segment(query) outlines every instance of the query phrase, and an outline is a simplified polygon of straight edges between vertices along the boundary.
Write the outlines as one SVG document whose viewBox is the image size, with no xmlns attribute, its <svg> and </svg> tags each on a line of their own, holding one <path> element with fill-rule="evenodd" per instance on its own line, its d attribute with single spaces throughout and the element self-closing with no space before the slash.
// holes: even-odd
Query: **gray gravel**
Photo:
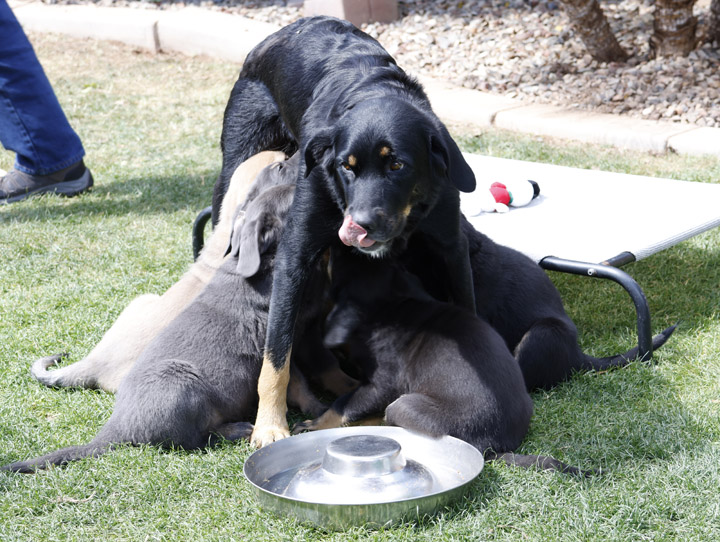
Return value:
<svg viewBox="0 0 720 542">
<path fill-rule="evenodd" d="M 720 50 L 706 43 L 687 57 L 650 59 L 648 43 L 653 22 L 653 0 L 620 0 L 616 3 L 602 2 L 603 8 L 620 43 L 632 56 L 626 64 L 596 63 L 585 51 L 557 0 L 399 0 L 401 19 L 389 24 L 371 23 L 362 28 L 382 43 L 405 70 L 412 74 L 433 77 L 466 87 L 514 98 L 530 103 L 542 103 L 657 120 L 690 123 L 700 126 L 720 127 Z M 172 9 L 189 3 L 282 25 L 294 21 L 303 15 L 298 0 L 161 0 L 149 2 L 126 0 L 79 0 L 106 5 L 132 5 L 139 8 Z M 708 13 L 710 0 L 697 0 L 695 11 L 701 17 Z"/>
</svg>

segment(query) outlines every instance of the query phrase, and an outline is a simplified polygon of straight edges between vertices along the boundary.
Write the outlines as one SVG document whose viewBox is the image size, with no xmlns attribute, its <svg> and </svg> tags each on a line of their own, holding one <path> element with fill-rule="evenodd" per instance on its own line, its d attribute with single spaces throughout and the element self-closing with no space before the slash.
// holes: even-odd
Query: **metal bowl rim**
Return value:
<svg viewBox="0 0 720 542">
<path fill-rule="evenodd" d="M 368 503 L 334 503 L 319 501 L 304 500 L 274 493 L 261 487 L 250 480 L 246 477 L 249 483 L 257 490 L 276 499 L 281 499 L 286 501 L 299 503 L 303 504 L 318 505 L 341 508 L 347 507 L 352 508 L 372 506 L 379 506 L 403 503 L 424 499 L 428 499 L 440 495 L 452 492 L 461 489 L 475 480 L 475 476 L 460 484 L 454 487 L 431 493 L 396 500 L 380 501 Z"/>
<path fill-rule="evenodd" d="M 262 487 L 249 478 L 247 471 L 248 467 L 248 460 L 263 449 L 254 451 L 245 461 L 243 467 L 243 474 L 248 482 L 257 490 L 274 498 L 296 503 L 338 507 L 380 506 L 407 502 L 430 498 L 447 493 L 453 492 L 462 488 L 474 481 L 484 468 L 484 459 L 482 453 L 473 446 L 465 441 L 449 435 L 444 435 L 441 439 L 447 439 L 468 447 L 478 454 L 479 464 L 475 469 L 477 472 L 468 477 L 466 481 L 452 487 L 421 495 L 401 499 L 366 503 L 339 503 L 305 500 L 299 498 L 291 497 L 272 492 Z M 334 428 L 296 435 L 288 438 L 297 438 L 306 435 L 315 435 L 325 432 L 349 429 L 378 431 L 382 432 L 386 429 L 398 430 L 419 437 L 423 437 L 433 441 L 432 437 L 417 432 L 394 426 L 355 426 L 346 428 Z"/>
</svg>

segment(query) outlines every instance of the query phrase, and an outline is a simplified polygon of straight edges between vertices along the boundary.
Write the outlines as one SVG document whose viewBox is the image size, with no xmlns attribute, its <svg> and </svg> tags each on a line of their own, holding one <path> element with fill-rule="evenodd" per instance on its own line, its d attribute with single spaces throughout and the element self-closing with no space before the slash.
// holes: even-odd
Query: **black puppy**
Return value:
<svg viewBox="0 0 720 542">
<path fill-rule="evenodd" d="M 215 188 L 212 208 L 218 209 L 232 171 L 242 161 L 261 150 L 299 148 L 301 161 L 296 195 L 278 251 L 263 364 L 258 389 L 260 400 L 252 442 L 261 446 L 288 435 L 285 398 L 294 325 L 298 313 L 300 297 L 314 263 L 338 239 L 373 257 L 401 253 L 411 233 L 439 263 L 453 302 L 473 309 L 474 299 L 466 240 L 460 228 L 459 190 L 473 191 L 475 176 L 443 124 L 432 111 L 426 94 L 415 80 L 406 75 L 379 43 L 347 22 L 325 17 L 299 20 L 267 38 L 249 54 L 231 94 L 224 116 L 222 140 L 223 168 Z"/>
<path fill-rule="evenodd" d="M 536 465 L 545 468 L 577 473 L 576 469 L 546 456 L 523 456 L 510 453 L 518 447 L 527 433 L 533 408 L 520 368 L 498 333 L 487 323 L 463 308 L 436 300 L 425 292 L 419 280 L 390 261 L 367 261 L 351 255 L 335 253 L 331 261 L 333 288 L 337 303 L 327 319 L 326 346 L 345 349 L 350 364 L 356 364 L 361 368 L 363 383 L 359 388 L 337 399 L 325 413 L 317 419 L 296 425 L 293 432 L 322 429 L 362 422 L 369 417 L 385 414 L 385 422 L 436 437 L 448 434 L 473 444 L 489 459 L 500 457 L 511 464 L 522 466 Z"/>
<path fill-rule="evenodd" d="M 193 449 L 207 445 L 216 433 L 230 439 L 250 436 L 252 425 L 245 420 L 251 420 L 257 405 L 256 387 L 260 370 L 272 279 L 272 266 L 284 218 L 292 202 L 294 185 L 269 188 L 248 206 L 244 221 L 238 221 L 233 236 L 233 251 L 206 287 L 144 350 L 119 386 L 112 415 L 93 440 L 85 445 L 68 447 L 37 458 L 5 465 L 2 470 L 25 472 L 104 453 L 119 443 L 144 443 Z M 301 409 L 318 413 L 325 409 L 304 387 L 302 378 L 294 373 L 289 392 L 294 394 Z"/>
<path fill-rule="evenodd" d="M 520 365 L 528 390 L 547 389 L 570 377 L 574 372 L 592 370 L 598 371 L 626 364 L 639 356 L 637 347 L 619 355 L 601 358 L 596 358 L 583 353 L 579 346 L 577 328 L 566 312 L 559 293 L 545 271 L 527 256 L 514 249 L 496 243 L 474 228 L 463 216 L 462 229 L 468 239 L 477 314 L 489 323 L 503 338 Z M 413 246 L 412 240 L 407 254 L 410 268 L 422 278 L 425 289 L 442 300 L 446 294 L 441 272 L 431 258 L 427 257 L 423 246 Z M 653 350 L 662 346 L 677 327 L 671 326 L 652 338 Z"/>
</svg>

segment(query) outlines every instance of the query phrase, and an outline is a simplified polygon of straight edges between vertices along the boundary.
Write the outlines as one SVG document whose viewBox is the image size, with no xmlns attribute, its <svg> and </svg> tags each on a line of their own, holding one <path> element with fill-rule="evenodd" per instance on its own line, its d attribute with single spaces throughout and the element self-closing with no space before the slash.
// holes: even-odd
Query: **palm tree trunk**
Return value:
<svg viewBox="0 0 720 542">
<path fill-rule="evenodd" d="M 619 45 L 597 0 L 561 0 L 567 15 L 574 29 L 578 34 L 589 53 L 594 59 L 600 62 L 608 62 L 612 61 L 623 62 L 629 57 L 626 51 Z"/>
<path fill-rule="evenodd" d="M 693 16 L 693 7 L 696 0 L 656 0 L 654 20 L 654 33 L 650 40 L 651 49 L 656 56 L 685 56 L 697 46 L 696 34 L 697 18 Z"/>
</svg>

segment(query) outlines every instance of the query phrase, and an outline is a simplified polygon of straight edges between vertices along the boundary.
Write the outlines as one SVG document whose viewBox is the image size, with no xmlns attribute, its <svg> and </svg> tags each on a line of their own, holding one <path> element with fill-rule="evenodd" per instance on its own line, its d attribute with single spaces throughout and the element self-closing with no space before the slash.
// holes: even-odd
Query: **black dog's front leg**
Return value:
<svg viewBox="0 0 720 542">
<path fill-rule="evenodd" d="M 447 194 L 435 207 L 428 216 L 421 224 L 419 233 L 423 236 L 423 250 L 428 250 L 438 262 L 443 262 L 446 282 L 446 290 L 453 304 L 469 309 L 475 314 L 475 297 L 469 251 L 467 238 L 461 229 L 461 215 L 459 207 L 459 196 L 456 192 Z"/>
<path fill-rule="evenodd" d="M 453 300 L 455 304 L 466 308 L 476 314 L 475 296 L 472 275 L 472 271 L 469 254 L 467 239 L 463 233 L 459 231 L 455 249 L 447 253 L 446 258 L 446 265 L 449 273 L 451 294 Z"/>
<path fill-rule="evenodd" d="M 289 430 L 286 418 L 287 404 L 286 396 L 289 379 L 289 368 L 294 328 L 304 287 L 321 253 L 329 246 L 343 218 L 323 189 L 323 179 L 315 178 L 318 174 L 312 172 L 309 177 L 301 180 L 298 184 L 285 229 L 278 247 L 276 256 L 264 354 L 258 385 L 259 402 L 257 415 L 251 442 L 260 447 L 289 436 Z"/>
</svg>

